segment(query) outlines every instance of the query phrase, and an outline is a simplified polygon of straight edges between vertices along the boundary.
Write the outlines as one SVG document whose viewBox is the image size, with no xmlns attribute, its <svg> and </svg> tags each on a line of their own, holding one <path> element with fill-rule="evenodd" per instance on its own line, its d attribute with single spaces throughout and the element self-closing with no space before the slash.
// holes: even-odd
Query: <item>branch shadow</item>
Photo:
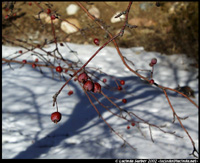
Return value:
<svg viewBox="0 0 200 163">
<path fill-rule="evenodd" d="M 44 129 L 41 118 L 42 116 L 39 110 L 40 107 L 35 100 L 36 99 L 36 95 L 32 90 L 22 86 L 17 85 L 17 82 L 6 83 L 12 85 L 9 89 L 19 88 L 28 92 L 33 101 L 32 100 L 32 104 L 36 112 L 39 128 L 42 130 L 35 135 L 35 142 L 23 151 L 22 151 L 15 156 L 14 159 L 28 159 L 39 158 L 43 154 L 48 153 L 49 150 L 58 146 L 63 140 L 68 139 L 73 136 L 78 135 L 91 128 L 104 122 L 101 119 L 95 120 L 93 124 L 85 127 L 90 121 L 92 121 L 98 117 L 98 115 L 93 107 L 92 107 L 87 98 L 84 94 L 78 93 L 76 95 L 79 100 L 75 106 L 67 121 L 59 125 L 58 128 L 49 133 L 43 138 L 39 139 L 37 135 Z M 143 83 L 136 77 L 124 77 L 123 80 L 127 81 L 129 89 L 126 93 L 130 95 L 127 100 L 131 102 L 131 105 L 125 108 L 129 111 L 134 108 L 154 100 L 155 98 L 160 96 L 163 92 L 155 88 L 148 84 Z M 88 156 L 92 158 L 95 154 L 99 158 L 104 158 L 117 157 L 113 152 L 109 153 L 108 150 L 101 150 L 101 146 L 97 145 L 97 143 L 93 143 L 89 141 L 88 146 L 84 145 L 79 147 L 88 154 Z M 170 120 L 166 117 L 162 118 L 152 112 L 146 111 L 140 111 L 145 115 L 147 115 L 164 122 Z M 118 98 L 122 98 L 124 94 L 117 91 L 112 91 L 103 89 L 108 96 L 113 96 Z M 71 82 L 70 85 L 74 90 L 75 92 L 79 92 L 82 90 L 73 82 Z M 46 73 L 45 73 L 43 75 L 43 79 L 52 80 L 53 77 Z M 70 149 L 73 145 L 69 143 L 65 143 L 64 147 Z M 110 130 L 106 126 L 104 134 L 106 133 L 108 137 L 112 134 L 106 130 Z M 133 151 L 132 158 L 137 158 L 138 154 L 137 152 Z M 41 98 L 48 92 L 48 88 L 45 92 L 38 94 Z M 107 111 L 101 108 L 99 111 L 101 115 Z M 102 99 L 102 103 L 108 104 L 108 101 L 106 99 Z M 52 82 L 51 85 L 48 83 L 49 88 L 53 87 L 54 82 Z M 19 98 L 13 97 L 15 101 L 16 102 L 20 100 Z M 170 97 L 175 95 L 173 93 L 169 93 Z M 57 79 L 53 79 L 55 82 L 61 81 Z M 113 117 L 113 115 L 105 119 L 107 120 Z M 61 100 L 66 98 L 68 96 L 63 96 Z M 24 114 L 26 112 L 22 111 L 21 113 L 17 112 L 20 114 Z M 133 97 L 129 94 L 133 91 Z M 99 74 L 100 79 L 103 75 Z M 114 149 L 114 152 L 120 149 Z M 140 112 L 139 109 L 135 111 Z M 96 147 L 99 149 L 95 151 Z M 118 101 L 117 104 L 121 105 Z M 132 83 L 131 86 L 129 83 Z M 39 76 L 38 79 L 35 80 L 39 80 Z M 110 83 L 111 85 L 114 83 Z"/>
</svg>

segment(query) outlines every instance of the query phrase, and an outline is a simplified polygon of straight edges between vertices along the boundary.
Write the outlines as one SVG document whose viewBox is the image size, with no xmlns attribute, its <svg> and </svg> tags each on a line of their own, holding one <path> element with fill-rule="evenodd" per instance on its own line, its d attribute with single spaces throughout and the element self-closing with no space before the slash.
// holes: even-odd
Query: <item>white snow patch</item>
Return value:
<svg viewBox="0 0 200 163">
<path fill-rule="evenodd" d="M 26 65 L 19 70 L 20 65 L 12 63 L 13 71 L 5 64 L 2 65 L 2 158 L 6 159 L 21 158 L 37 158 L 58 159 L 103 158 L 111 158 L 166 159 L 187 159 L 194 158 L 188 154 L 192 152 L 192 146 L 190 141 L 185 133 L 180 126 L 177 120 L 172 124 L 173 117 L 171 109 L 162 91 L 143 82 L 126 68 L 121 61 L 115 48 L 109 47 L 105 47 L 99 53 L 86 67 L 92 67 L 99 68 L 108 74 L 125 80 L 124 90 L 120 94 L 114 91 L 110 92 L 103 88 L 103 90 L 107 95 L 122 98 L 126 98 L 128 102 L 124 104 L 119 100 L 113 100 L 121 107 L 129 111 L 133 111 L 137 115 L 150 123 L 158 125 L 167 125 L 163 129 L 167 131 L 176 131 L 177 135 L 184 136 L 183 140 L 172 135 L 165 134 L 159 130 L 152 127 L 152 132 L 154 143 L 151 140 L 148 126 L 141 124 L 140 128 L 145 136 L 144 138 L 136 127 L 131 127 L 130 130 L 125 129 L 128 124 L 120 119 L 113 116 L 104 109 L 97 105 L 104 119 L 132 145 L 137 148 L 136 152 L 129 147 L 121 148 L 123 142 L 119 137 L 114 134 L 98 115 L 82 91 L 79 85 L 74 83 L 70 83 L 70 87 L 75 93 L 71 96 L 67 95 L 69 88 L 65 87 L 58 98 L 59 111 L 63 114 L 62 120 L 56 125 L 50 120 L 50 114 L 56 110 L 52 105 L 52 97 L 61 87 L 65 82 L 59 79 L 58 74 L 54 74 L 56 79 L 52 79 L 51 70 L 43 69 L 44 75 L 39 72 L 38 69 L 32 69 L 31 65 Z M 188 85 L 195 91 L 195 97 L 193 100 L 198 104 L 198 79 L 196 79 L 198 73 L 197 69 L 187 66 L 192 61 L 188 61 L 184 55 L 175 54 L 170 56 L 162 55 L 156 52 L 146 52 L 142 46 L 137 48 L 120 48 L 121 52 L 126 58 L 134 63 L 134 65 L 128 64 L 134 69 L 144 69 L 151 70 L 149 63 L 152 58 L 156 57 L 158 61 L 155 67 L 153 76 L 155 81 L 159 84 L 172 88 L 177 87 L 179 83 L 181 86 Z M 191 135 L 198 149 L 198 109 L 187 100 L 169 91 L 168 94 L 172 104 L 179 115 L 182 117 L 189 115 L 189 118 L 182 122 Z M 90 45 L 80 45 L 67 43 L 71 49 L 77 52 L 77 55 L 62 47 L 59 48 L 64 57 L 77 62 L 77 56 L 83 64 L 95 53 L 98 47 Z M 2 57 L 13 57 L 22 48 L 2 46 Z M 18 60 L 26 59 L 32 61 L 31 52 L 18 58 Z M 113 81 L 107 77 L 102 75 L 100 79 L 107 78 L 108 85 Z M 45 49 L 49 51 L 54 49 L 56 45 L 51 45 Z M 99 94 L 100 100 L 106 102 Z M 110 111 L 115 111 L 114 106 Z M 112 105 L 107 102 L 108 105 Z"/>
</svg>

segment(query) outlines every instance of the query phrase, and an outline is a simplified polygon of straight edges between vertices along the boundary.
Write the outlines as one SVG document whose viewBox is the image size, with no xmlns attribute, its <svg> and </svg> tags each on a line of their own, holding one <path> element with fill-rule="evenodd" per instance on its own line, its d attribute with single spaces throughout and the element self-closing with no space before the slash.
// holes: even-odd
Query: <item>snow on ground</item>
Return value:
<svg viewBox="0 0 200 163">
<path fill-rule="evenodd" d="M 132 150 L 129 146 L 122 148 L 123 142 L 119 137 L 112 133 L 105 123 L 99 118 L 97 113 L 90 103 L 78 84 L 74 82 L 70 82 L 70 87 L 75 93 L 71 96 L 66 95 L 69 89 L 68 85 L 58 97 L 58 102 L 59 110 L 63 116 L 61 121 L 56 125 L 50 119 L 50 114 L 56 110 L 52 105 L 52 97 L 61 87 L 64 83 L 64 80 L 60 80 L 57 73 L 53 80 L 51 70 L 43 68 L 43 74 L 39 73 L 39 69 L 32 69 L 31 65 L 26 65 L 22 68 L 17 64 L 12 63 L 13 70 L 6 64 L 2 65 L 2 158 L 16 158 L 65 159 L 80 159 L 84 158 L 95 159 L 109 158 L 166 159 L 184 159 L 193 158 L 190 154 L 193 148 L 189 139 L 177 121 L 173 124 L 171 123 L 173 118 L 172 112 L 162 91 L 141 81 L 138 77 L 131 73 L 122 63 L 115 49 L 111 47 L 105 47 L 91 62 L 87 67 L 93 67 L 100 68 L 108 74 L 119 78 L 125 80 L 125 91 L 121 92 L 109 91 L 103 88 L 105 94 L 121 99 L 126 98 L 128 102 L 124 104 L 120 101 L 115 101 L 119 106 L 133 112 L 142 118 L 156 125 L 167 124 L 166 131 L 176 131 L 177 134 L 185 137 L 181 139 L 169 134 L 165 134 L 154 128 L 152 128 L 154 143 L 152 142 L 149 133 L 148 125 L 140 125 L 144 135 L 143 137 L 137 128 L 132 126 L 130 130 L 126 129 L 127 123 L 122 121 L 110 114 L 96 103 L 100 112 L 108 123 L 117 131 L 122 134 L 127 141 L 137 149 L 136 151 Z M 121 49 L 122 54 L 128 59 L 135 63 L 134 69 L 150 69 L 149 64 L 150 60 L 155 57 L 158 59 L 158 63 L 155 67 L 154 76 L 154 80 L 159 84 L 169 87 L 174 88 L 178 85 L 182 86 L 189 85 L 195 92 L 195 98 L 193 99 L 198 105 L 198 70 L 191 67 L 187 68 L 187 65 L 190 61 L 183 55 L 174 55 L 168 56 L 155 52 L 147 52 L 141 47 L 135 48 Z M 190 116 L 183 123 L 193 139 L 198 149 L 198 109 L 187 100 L 179 96 L 177 96 L 172 92 L 168 92 L 169 97 L 173 106 L 180 117 Z M 99 48 L 91 45 L 78 45 L 68 43 L 71 49 L 77 51 L 78 56 L 83 64 Z M 2 46 L 3 57 L 13 54 L 21 48 Z M 66 48 L 59 47 L 62 54 L 67 57 L 73 60 L 77 59 L 75 55 L 71 54 Z M 32 60 L 32 56 L 28 53 L 22 59 Z M 109 103 L 100 95 L 98 95 L 99 99 L 109 105 Z M 115 84 L 107 76 L 108 83 Z M 105 77 L 103 74 L 99 75 L 101 79 Z M 47 48 L 53 50 L 54 45 Z M 115 110 L 115 107 L 110 110 Z"/>
</svg>

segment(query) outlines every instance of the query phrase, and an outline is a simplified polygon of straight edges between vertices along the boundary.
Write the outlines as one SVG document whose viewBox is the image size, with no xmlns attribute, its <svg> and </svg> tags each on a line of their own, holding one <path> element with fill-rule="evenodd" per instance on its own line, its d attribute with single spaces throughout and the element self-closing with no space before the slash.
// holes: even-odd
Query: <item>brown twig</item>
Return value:
<svg viewBox="0 0 200 163">
<path fill-rule="evenodd" d="M 195 144 L 193 140 L 188 132 L 182 123 L 182 122 L 179 117 L 176 113 L 170 101 L 165 89 L 163 89 L 163 91 L 170 106 L 170 108 L 171 108 L 173 113 L 176 117 L 179 122 L 179 123 L 185 132 L 188 136 L 192 144 L 194 149 L 196 149 L 195 146 Z"/>
<path fill-rule="evenodd" d="M 98 110 L 92 101 L 87 92 L 83 87 L 81 84 L 80 84 L 85 93 L 91 104 L 95 109 L 97 112 L 99 116 L 106 124 L 111 130 L 112 131 L 125 142 L 123 143 L 126 144 L 130 146 L 133 150 L 136 150 L 136 148 L 135 148 L 128 142 L 124 139 L 122 135 L 121 135 L 113 129 L 109 123 L 105 120 L 99 112 Z"/>
</svg>

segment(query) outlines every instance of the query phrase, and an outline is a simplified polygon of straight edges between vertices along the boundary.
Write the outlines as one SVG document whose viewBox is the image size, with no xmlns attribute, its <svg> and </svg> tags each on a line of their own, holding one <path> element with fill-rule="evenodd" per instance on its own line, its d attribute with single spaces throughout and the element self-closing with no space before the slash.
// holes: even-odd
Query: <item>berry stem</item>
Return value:
<svg viewBox="0 0 200 163">
<path fill-rule="evenodd" d="M 152 80 L 153 78 L 153 76 L 154 66 L 152 66 L 151 77 Z"/>
<path fill-rule="evenodd" d="M 56 106 L 56 110 L 58 113 L 58 108 L 57 101 L 55 101 Z"/>
</svg>

